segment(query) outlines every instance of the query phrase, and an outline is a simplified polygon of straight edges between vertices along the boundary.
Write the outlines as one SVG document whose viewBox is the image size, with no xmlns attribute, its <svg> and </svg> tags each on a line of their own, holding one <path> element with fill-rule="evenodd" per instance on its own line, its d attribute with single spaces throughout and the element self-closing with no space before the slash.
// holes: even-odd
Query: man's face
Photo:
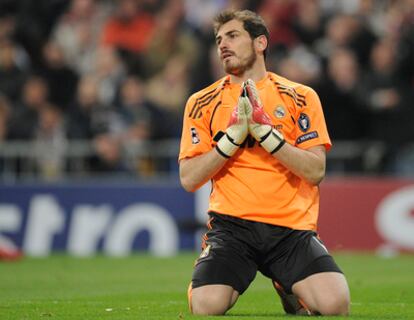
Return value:
<svg viewBox="0 0 414 320">
<path fill-rule="evenodd" d="M 251 68 L 256 60 L 257 56 L 254 47 L 254 43 L 249 34 L 243 27 L 243 23 L 237 20 L 232 20 L 222 25 L 217 33 L 216 38 L 217 48 L 219 56 L 223 64 L 224 69 L 226 73 L 238 76 L 243 74 L 247 70 Z"/>
</svg>

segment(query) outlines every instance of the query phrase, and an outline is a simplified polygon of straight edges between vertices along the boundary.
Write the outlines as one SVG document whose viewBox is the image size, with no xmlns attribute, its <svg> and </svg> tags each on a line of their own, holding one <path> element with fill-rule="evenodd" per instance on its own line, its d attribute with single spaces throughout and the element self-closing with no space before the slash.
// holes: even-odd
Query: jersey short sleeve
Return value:
<svg viewBox="0 0 414 320">
<path fill-rule="evenodd" d="M 196 102 L 196 98 L 193 94 L 188 100 L 185 108 L 182 133 L 180 146 L 179 159 L 177 160 L 181 160 L 185 158 L 190 158 L 204 153 L 212 149 L 211 138 L 209 130 L 209 125 L 206 117 L 200 117 L 196 118 L 191 116 L 191 111 L 194 106 Z"/>
<path fill-rule="evenodd" d="M 324 145 L 327 151 L 330 149 L 332 145 L 329 136 L 320 100 L 316 92 L 309 87 L 305 95 L 306 105 L 299 109 L 296 115 L 296 137 L 295 146 L 302 149 L 306 149 L 318 145 Z"/>
</svg>

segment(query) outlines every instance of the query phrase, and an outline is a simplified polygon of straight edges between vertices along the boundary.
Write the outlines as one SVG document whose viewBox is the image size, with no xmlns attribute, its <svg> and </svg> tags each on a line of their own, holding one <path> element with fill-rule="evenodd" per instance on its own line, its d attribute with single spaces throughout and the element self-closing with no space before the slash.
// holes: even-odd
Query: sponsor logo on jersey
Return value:
<svg viewBox="0 0 414 320">
<path fill-rule="evenodd" d="M 195 127 L 191 127 L 190 129 L 191 133 L 191 138 L 192 144 L 198 144 L 200 141 L 199 135 Z"/>
<path fill-rule="evenodd" d="M 310 132 L 298 137 L 296 141 L 296 144 L 300 144 L 306 141 L 317 138 L 318 136 L 318 135 L 317 131 L 313 131 L 311 132 Z"/>
<path fill-rule="evenodd" d="M 279 118 L 283 118 L 286 114 L 285 108 L 283 107 L 284 106 L 278 105 L 274 111 L 274 113 L 275 117 L 281 119 Z"/>
<path fill-rule="evenodd" d="M 304 113 L 301 113 L 298 120 L 298 125 L 301 131 L 303 132 L 307 132 L 309 130 L 310 126 L 310 120 L 308 115 Z"/>
</svg>

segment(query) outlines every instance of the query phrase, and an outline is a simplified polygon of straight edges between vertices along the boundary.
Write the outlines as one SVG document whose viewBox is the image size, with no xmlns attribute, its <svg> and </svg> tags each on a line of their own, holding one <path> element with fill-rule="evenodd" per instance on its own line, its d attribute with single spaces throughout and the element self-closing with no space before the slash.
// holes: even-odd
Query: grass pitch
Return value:
<svg viewBox="0 0 414 320">
<path fill-rule="evenodd" d="M 188 313 L 186 291 L 196 254 L 186 253 L 173 258 L 156 258 L 145 255 L 136 255 L 126 258 L 111 258 L 99 256 L 92 258 L 75 258 L 62 255 L 56 255 L 42 259 L 26 258 L 20 261 L 10 263 L 0 262 L 0 320 L 71 319 L 93 320 L 98 319 L 222 319 L 290 319 L 295 317 L 285 315 L 269 281 L 259 274 L 251 286 L 226 317 L 196 317 Z M 341 253 L 335 255 L 336 260 L 345 272 L 350 285 L 352 298 L 352 309 L 350 319 L 414 319 L 414 255 L 408 255 L 385 259 L 370 255 Z"/>
</svg>

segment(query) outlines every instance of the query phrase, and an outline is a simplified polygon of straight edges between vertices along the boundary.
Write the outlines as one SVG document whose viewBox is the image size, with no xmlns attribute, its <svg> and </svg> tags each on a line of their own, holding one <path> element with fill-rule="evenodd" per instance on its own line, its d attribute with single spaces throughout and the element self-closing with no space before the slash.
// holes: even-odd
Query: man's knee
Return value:
<svg viewBox="0 0 414 320">
<path fill-rule="evenodd" d="M 192 313 L 196 315 L 224 315 L 229 308 L 228 302 L 222 300 L 217 297 L 213 296 L 198 296 L 193 298 L 191 304 Z"/>
<path fill-rule="evenodd" d="M 222 315 L 226 313 L 233 305 L 237 299 L 238 293 L 232 288 L 228 286 L 222 285 L 210 285 L 206 286 L 200 287 L 191 290 L 191 296 L 189 296 L 189 300 L 191 312 L 196 315 Z"/>
<path fill-rule="evenodd" d="M 324 315 L 346 315 L 349 313 L 350 299 L 349 289 L 345 278 L 341 273 L 326 272 L 312 275 L 305 279 L 297 283 L 293 287 L 294 293 L 303 300 L 307 306 L 312 312 Z"/>
<path fill-rule="evenodd" d="M 322 315 L 348 315 L 350 307 L 350 299 L 349 294 L 345 293 L 339 293 L 335 295 L 327 295 L 320 299 L 317 304 L 317 311 Z"/>
</svg>

